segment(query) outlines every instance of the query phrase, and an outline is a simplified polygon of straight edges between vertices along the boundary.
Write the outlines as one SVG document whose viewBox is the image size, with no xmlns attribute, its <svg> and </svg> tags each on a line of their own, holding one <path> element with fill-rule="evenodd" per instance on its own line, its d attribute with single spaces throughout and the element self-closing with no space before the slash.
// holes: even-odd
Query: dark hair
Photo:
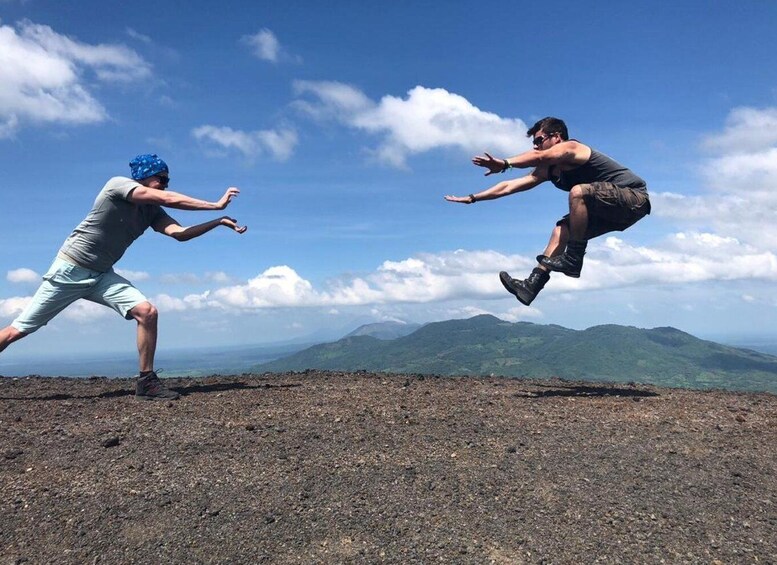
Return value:
<svg viewBox="0 0 777 565">
<path fill-rule="evenodd" d="M 539 131 L 541 130 L 546 134 L 558 133 L 562 140 L 566 141 L 569 139 L 567 127 L 563 120 L 553 117 L 545 117 L 534 124 L 527 132 L 527 136 L 531 137 Z"/>
</svg>

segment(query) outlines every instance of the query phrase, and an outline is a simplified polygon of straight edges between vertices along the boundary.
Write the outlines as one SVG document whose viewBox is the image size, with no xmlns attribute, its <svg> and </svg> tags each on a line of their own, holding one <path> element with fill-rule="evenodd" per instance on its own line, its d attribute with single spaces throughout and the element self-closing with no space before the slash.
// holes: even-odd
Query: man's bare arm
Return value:
<svg viewBox="0 0 777 565">
<path fill-rule="evenodd" d="M 579 142 L 571 140 L 557 144 L 546 150 L 540 150 L 534 149 L 506 159 L 497 159 L 487 153 L 482 156 L 477 156 L 472 159 L 473 164 L 489 169 L 485 176 L 498 172 L 502 172 L 510 168 L 549 167 L 555 165 L 559 165 L 563 167 L 574 167 L 584 164 L 590 157 L 590 148 Z"/>
<path fill-rule="evenodd" d="M 550 166 L 573 167 L 581 165 L 588 161 L 590 157 L 591 151 L 589 147 L 577 141 L 572 140 L 559 143 L 546 150 L 531 150 L 505 160 L 510 167 L 520 168 L 539 167 L 549 168 Z"/>
<path fill-rule="evenodd" d="M 150 204 L 184 210 L 222 210 L 226 208 L 234 197 L 236 197 L 240 192 L 238 188 L 230 187 L 219 200 L 215 202 L 211 202 L 194 198 L 181 193 L 165 190 L 161 190 L 141 185 L 132 190 L 129 199 L 132 203 L 140 204 Z"/>
<path fill-rule="evenodd" d="M 532 189 L 543 182 L 547 180 L 547 170 L 543 167 L 539 167 L 531 173 L 520 178 L 507 181 L 500 182 L 485 190 L 474 194 L 462 197 L 447 195 L 444 198 L 448 201 L 469 204 L 476 201 L 496 199 L 516 193 Z"/>
<path fill-rule="evenodd" d="M 232 229 L 239 234 L 243 233 L 247 230 L 247 226 L 238 226 L 236 219 L 225 216 L 223 217 L 192 226 L 186 227 L 181 226 L 177 221 L 172 218 L 168 217 L 158 221 L 152 226 L 154 230 L 182 242 L 187 241 L 205 234 L 215 228 L 220 226 L 224 226 Z"/>
</svg>

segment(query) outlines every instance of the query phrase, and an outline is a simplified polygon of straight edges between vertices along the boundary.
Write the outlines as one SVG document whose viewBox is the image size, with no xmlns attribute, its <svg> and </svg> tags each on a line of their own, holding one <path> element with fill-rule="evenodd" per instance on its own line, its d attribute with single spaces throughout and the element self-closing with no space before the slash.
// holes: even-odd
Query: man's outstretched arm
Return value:
<svg viewBox="0 0 777 565">
<path fill-rule="evenodd" d="M 473 203 L 477 201 L 495 199 L 531 189 L 535 187 L 546 180 L 546 176 L 540 170 L 536 170 L 531 173 L 520 178 L 507 181 L 500 182 L 483 191 L 466 196 L 457 196 L 447 195 L 443 198 L 448 201 L 469 204 Z"/>
<path fill-rule="evenodd" d="M 153 229 L 158 232 L 162 233 L 179 241 L 187 241 L 200 236 L 220 226 L 224 226 L 229 228 L 240 234 L 244 233 L 247 229 L 247 226 L 237 226 L 237 220 L 226 216 L 213 220 L 192 226 L 186 227 L 181 226 L 177 221 L 168 216 L 160 220 L 153 225 Z"/>
<path fill-rule="evenodd" d="M 181 193 L 166 190 L 162 190 L 141 185 L 135 188 L 131 193 L 129 199 L 132 202 L 138 204 L 151 204 L 166 207 L 184 210 L 223 210 L 228 206 L 232 199 L 236 197 L 240 192 L 238 188 L 232 187 L 228 188 L 222 197 L 217 202 L 211 202 L 194 198 Z"/>
<path fill-rule="evenodd" d="M 509 158 L 495 158 L 486 152 L 483 156 L 477 156 L 472 159 L 473 164 L 489 169 L 485 176 L 496 173 L 504 172 L 510 168 L 519 168 L 542 167 L 547 168 L 553 165 L 580 165 L 586 162 L 590 156 L 590 148 L 579 142 L 571 140 L 560 143 L 546 150 L 533 149 Z"/>
</svg>

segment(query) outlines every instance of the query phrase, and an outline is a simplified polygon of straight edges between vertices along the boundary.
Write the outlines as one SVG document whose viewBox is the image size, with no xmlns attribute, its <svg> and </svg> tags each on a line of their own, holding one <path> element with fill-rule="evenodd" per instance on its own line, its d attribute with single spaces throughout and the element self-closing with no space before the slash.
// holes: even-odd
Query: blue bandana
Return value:
<svg viewBox="0 0 777 565">
<path fill-rule="evenodd" d="M 134 180 L 140 180 L 163 172 L 170 173 L 167 164 L 155 154 L 143 154 L 135 157 L 129 164 L 131 171 L 131 175 Z"/>
</svg>

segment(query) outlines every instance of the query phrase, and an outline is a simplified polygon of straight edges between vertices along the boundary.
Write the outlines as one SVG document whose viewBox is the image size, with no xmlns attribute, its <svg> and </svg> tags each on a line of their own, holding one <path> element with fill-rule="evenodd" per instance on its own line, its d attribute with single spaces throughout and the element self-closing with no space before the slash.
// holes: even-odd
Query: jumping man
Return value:
<svg viewBox="0 0 777 565">
<path fill-rule="evenodd" d="M 471 204 L 483 200 L 495 199 L 531 189 L 546 181 L 551 181 L 557 188 L 569 192 L 569 213 L 557 222 L 544 253 L 537 257 L 538 263 L 526 280 L 514 279 L 504 270 L 499 276 L 503 286 L 523 304 L 529 305 L 549 280 L 551 271 L 556 271 L 575 278 L 579 277 L 588 240 L 609 232 L 625 230 L 650 213 L 650 204 L 645 181 L 609 157 L 578 141 L 569 139 L 566 124 L 560 119 L 547 117 L 535 123 L 527 132 L 527 136 L 533 136 L 534 149 L 508 159 L 496 159 L 487 153 L 472 159 L 474 164 L 488 169 L 486 176 L 496 173 L 503 173 L 512 168 L 533 168 L 532 172 L 520 178 L 499 183 L 481 192 L 462 197 L 456 196 L 444 196 L 447 201 Z"/>
</svg>

